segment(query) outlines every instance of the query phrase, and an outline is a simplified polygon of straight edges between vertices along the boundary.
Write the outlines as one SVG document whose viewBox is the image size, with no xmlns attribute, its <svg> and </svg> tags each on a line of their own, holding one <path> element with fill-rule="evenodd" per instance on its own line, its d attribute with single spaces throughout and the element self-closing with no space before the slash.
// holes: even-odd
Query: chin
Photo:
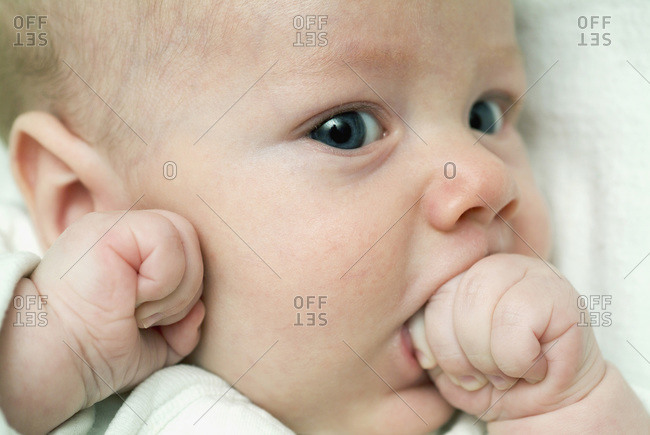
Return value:
<svg viewBox="0 0 650 435">
<path fill-rule="evenodd" d="M 448 422 L 455 413 L 455 409 L 443 399 L 432 384 L 428 383 L 423 385 L 404 389 L 395 393 L 391 392 L 384 396 L 378 407 L 367 417 L 362 420 L 367 424 L 356 425 L 343 432 L 357 434 L 394 434 L 415 435 L 432 433 Z"/>
</svg>

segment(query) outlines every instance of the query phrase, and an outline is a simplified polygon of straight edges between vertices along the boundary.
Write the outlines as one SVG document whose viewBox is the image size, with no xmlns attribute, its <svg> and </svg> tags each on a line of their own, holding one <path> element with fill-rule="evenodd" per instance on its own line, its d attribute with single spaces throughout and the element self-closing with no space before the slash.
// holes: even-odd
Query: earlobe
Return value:
<svg viewBox="0 0 650 435">
<path fill-rule="evenodd" d="M 14 123 L 9 142 L 13 175 L 22 194 L 31 216 L 42 247 L 46 250 L 70 224 L 85 214 L 95 211 L 114 209 L 119 209 L 125 194 L 119 178 L 96 150 L 75 135 L 58 119 L 52 115 L 44 112 L 28 112 L 19 116 Z"/>
</svg>

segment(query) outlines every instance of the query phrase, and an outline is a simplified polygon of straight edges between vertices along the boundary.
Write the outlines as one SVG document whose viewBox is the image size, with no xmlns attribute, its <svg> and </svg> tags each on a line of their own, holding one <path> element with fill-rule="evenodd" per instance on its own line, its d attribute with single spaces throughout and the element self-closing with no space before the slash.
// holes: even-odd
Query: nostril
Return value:
<svg viewBox="0 0 650 435">
<path fill-rule="evenodd" d="M 469 220 L 479 220 L 481 216 L 486 214 L 486 211 L 484 207 L 476 206 L 468 209 L 461 215 L 461 219 L 460 220 L 464 219 Z M 491 213 L 490 214 L 491 216 L 492 212 L 490 210 L 486 210 Z"/>
<path fill-rule="evenodd" d="M 519 203 L 518 199 L 513 199 L 507 204 L 499 211 L 499 215 L 502 219 L 507 220 L 508 220 L 514 216 L 518 207 Z"/>
<path fill-rule="evenodd" d="M 461 220 L 474 220 L 478 222 L 488 223 L 494 219 L 500 219 L 494 214 L 497 213 L 504 220 L 508 220 L 514 216 L 518 207 L 519 202 L 517 199 L 513 199 L 503 207 L 498 210 L 489 205 L 472 207 L 466 210 L 461 216 Z"/>
</svg>

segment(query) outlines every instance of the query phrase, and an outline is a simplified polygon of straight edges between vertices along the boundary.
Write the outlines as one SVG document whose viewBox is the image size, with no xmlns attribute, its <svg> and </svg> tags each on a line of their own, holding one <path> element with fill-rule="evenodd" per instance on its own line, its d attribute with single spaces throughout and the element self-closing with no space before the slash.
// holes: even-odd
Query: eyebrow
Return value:
<svg viewBox="0 0 650 435">
<path fill-rule="evenodd" d="M 334 68 L 345 68 L 345 61 L 353 66 L 358 65 L 363 68 L 375 69 L 382 68 L 402 68 L 412 64 L 421 54 L 417 52 L 410 46 L 405 49 L 394 44 L 384 44 L 379 46 L 358 40 L 352 40 L 320 48 L 305 58 L 291 66 L 286 68 L 288 72 L 297 73 L 303 75 L 325 75 Z M 523 65 L 523 55 L 518 45 L 513 44 L 488 48 L 485 53 L 477 58 L 476 66 L 495 66 L 504 65 L 510 67 Z"/>
<path fill-rule="evenodd" d="M 402 47 L 393 47 L 384 44 L 380 46 L 357 40 L 349 40 L 336 44 L 329 44 L 316 50 L 307 57 L 287 68 L 288 72 L 310 75 L 317 74 L 325 74 L 333 68 L 345 68 L 344 61 L 354 65 L 362 65 L 371 68 L 410 64 L 417 56 L 412 49 L 403 50 Z"/>
<path fill-rule="evenodd" d="M 396 48 L 388 46 L 379 46 L 366 44 L 358 41 L 346 41 L 341 49 L 343 56 L 340 57 L 350 63 L 354 63 L 370 65 L 382 65 L 399 64 L 403 65 L 411 62 L 416 58 L 416 54 L 411 48 L 403 49 L 403 47 Z"/>
</svg>

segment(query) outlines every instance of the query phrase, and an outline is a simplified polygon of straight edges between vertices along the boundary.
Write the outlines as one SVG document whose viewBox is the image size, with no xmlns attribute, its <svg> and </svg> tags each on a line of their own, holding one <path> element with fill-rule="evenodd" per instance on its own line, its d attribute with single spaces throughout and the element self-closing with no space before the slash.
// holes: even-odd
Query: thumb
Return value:
<svg viewBox="0 0 650 435">
<path fill-rule="evenodd" d="M 164 367 L 176 364 L 193 351 L 200 339 L 200 329 L 205 313 L 205 306 L 199 299 L 186 316 L 174 324 L 149 328 L 140 330 L 141 350 L 139 365 L 143 373 L 137 373 L 134 385 L 143 380 L 152 373 Z"/>
</svg>

